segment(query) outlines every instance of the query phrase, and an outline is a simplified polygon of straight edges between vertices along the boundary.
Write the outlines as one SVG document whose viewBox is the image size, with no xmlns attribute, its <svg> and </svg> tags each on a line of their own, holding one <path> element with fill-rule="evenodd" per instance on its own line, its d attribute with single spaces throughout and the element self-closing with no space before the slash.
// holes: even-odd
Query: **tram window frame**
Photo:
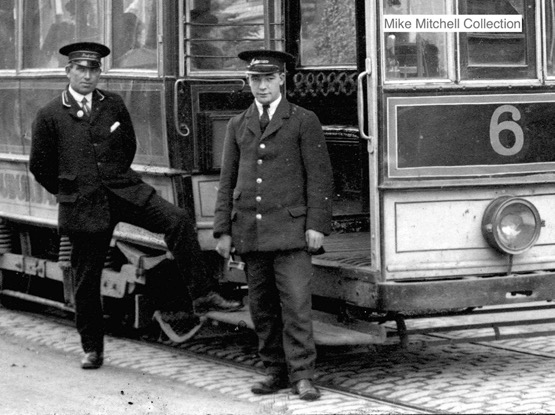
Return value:
<svg viewBox="0 0 555 415">
<path fill-rule="evenodd" d="M 121 8 L 122 4 L 122 0 L 112 0 L 109 6 L 110 12 L 110 18 L 105 22 L 109 29 L 106 38 L 110 40 L 110 45 L 113 52 L 106 58 L 109 62 L 108 70 L 112 73 L 119 73 L 124 72 L 126 76 L 158 76 L 164 73 L 163 61 L 161 58 L 163 45 L 159 40 L 162 35 L 162 28 L 163 24 L 161 16 L 164 16 L 164 3 L 156 0 L 150 0 L 150 4 L 139 5 L 145 8 L 142 12 L 139 10 L 130 10 L 136 2 L 132 2 L 127 8 Z M 135 29 L 138 29 L 140 24 L 145 34 L 144 43 L 137 44 L 138 47 L 132 48 L 126 53 L 120 55 L 115 40 L 117 32 L 115 27 L 121 24 L 124 17 L 130 18 L 130 12 L 136 16 Z M 120 62 L 127 57 L 133 60 L 133 52 L 137 57 L 137 53 L 154 60 L 154 67 L 123 66 Z M 153 9 L 156 15 L 147 22 L 141 20 L 138 15 L 151 16 Z M 115 9 L 117 7 L 121 9 L 123 13 L 118 13 Z"/>
<path fill-rule="evenodd" d="M 246 5 L 257 1 L 262 8 L 263 23 L 229 23 L 226 18 L 226 22 L 221 23 L 218 13 L 226 9 L 220 10 L 213 6 L 209 0 L 197 0 L 193 1 L 186 1 L 184 6 L 180 4 L 179 9 L 182 16 L 184 16 L 183 23 L 180 28 L 180 72 L 181 76 L 189 75 L 197 77 L 207 77 L 232 76 L 244 72 L 244 62 L 237 58 L 239 51 L 263 48 L 278 50 L 283 50 L 285 46 L 282 2 L 278 0 L 253 0 L 229 1 L 228 9 L 233 6 L 238 8 L 244 3 L 245 11 L 258 5 Z M 212 37 L 208 36 L 196 38 L 196 42 L 213 41 L 232 44 L 232 48 L 226 48 L 221 58 L 225 61 L 222 68 L 194 68 L 192 62 L 193 55 L 192 49 L 195 39 L 192 35 L 193 27 L 219 29 L 228 28 L 228 30 L 241 30 L 254 25 L 260 26 L 263 34 L 262 38 Z M 194 11 L 203 12 L 219 19 L 215 23 L 212 18 L 201 21 L 193 22 L 192 16 L 198 16 Z M 219 58 L 215 55 L 212 59 Z M 223 51 L 225 48 L 217 48 Z"/>
<path fill-rule="evenodd" d="M 17 70 L 17 56 L 16 41 L 18 20 L 17 17 L 17 6 L 12 0 L 12 4 L 8 3 L 2 2 L 0 8 L 0 37 L 2 40 L 2 45 L 3 51 L 0 57 L 0 72 Z"/>
<path fill-rule="evenodd" d="M 414 77 L 408 76 L 388 76 L 388 49 L 392 46 L 388 44 L 388 34 L 395 33 L 393 30 L 387 30 L 384 26 L 384 21 L 383 16 L 389 14 L 405 14 L 400 11 L 396 13 L 391 11 L 386 10 L 384 0 L 380 1 L 380 35 L 381 51 L 380 55 L 382 71 L 381 75 L 385 86 L 398 86 L 403 87 L 403 84 L 409 84 L 412 86 L 421 85 L 432 83 L 445 84 L 454 83 L 457 79 L 457 64 L 455 42 L 456 44 L 456 37 L 454 33 L 450 32 L 445 32 L 445 37 L 442 41 L 445 46 L 442 52 L 444 63 L 443 76 L 429 76 L 431 77 L 419 76 Z M 444 0 L 444 13 L 448 15 L 454 15 L 455 11 L 454 0 Z M 401 6 L 401 1 L 391 1 L 392 5 Z M 421 72 L 417 69 L 417 73 Z"/>
<path fill-rule="evenodd" d="M 289 22 L 292 27 L 289 35 L 296 39 L 295 44 L 290 46 L 298 53 L 299 58 L 298 67 L 307 70 L 323 70 L 328 69 L 353 70 L 357 68 L 358 51 L 356 23 L 358 18 L 356 14 L 356 0 L 350 0 L 350 9 L 344 7 L 338 10 L 335 9 L 336 3 L 324 4 L 318 0 L 298 0 L 288 3 L 291 9 L 286 13 L 290 18 Z M 336 33 L 336 37 L 331 32 L 322 37 L 322 44 L 316 45 L 314 49 L 319 49 L 316 53 L 323 57 L 326 63 L 322 64 L 311 61 L 310 48 L 305 48 L 304 41 L 310 37 L 304 36 L 304 32 L 310 30 L 319 30 L 318 26 L 310 25 L 318 21 L 318 17 L 322 20 L 328 19 L 328 27 L 334 20 L 337 26 L 340 20 L 348 19 L 352 17 L 349 27 L 353 33 Z M 337 62 L 329 63 L 334 55 Z M 350 62 L 344 61 L 351 53 Z M 329 52 L 324 51 L 327 41 Z M 350 44 L 344 44 L 350 40 Z"/>
<path fill-rule="evenodd" d="M 380 41 L 381 47 L 380 59 L 381 63 L 381 75 L 384 87 L 391 89 L 405 88 L 409 83 L 411 87 L 425 87 L 431 84 L 448 85 L 482 86 L 486 83 L 490 85 L 506 84 L 508 80 L 512 84 L 536 84 L 555 81 L 555 58 L 553 58 L 552 73 L 548 72 L 547 42 L 542 42 L 542 39 L 546 39 L 547 30 L 546 13 L 547 6 L 543 7 L 538 0 L 524 0 L 525 10 L 526 34 L 527 66 L 502 68 L 484 65 L 477 67 L 468 64 L 465 56 L 467 49 L 464 43 L 467 35 L 463 32 L 458 33 L 451 32 L 447 33 L 446 51 L 447 57 L 447 76 L 443 78 L 392 78 L 387 76 L 387 55 L 387 33 L 383 25 L 384 6 L 382 1 L 380 7 L 381 37 Z M 447 0 L 448 9 L 446 14 L 467 14 L 462 0 L 456 2 L 452 0 Z M 552 24 L 555 32 L 555 20 Z M 553 41 L 555 45 L 555 34 Z"/>
<path fill-rule="evenodd" d="M 46 2 L 45 0 L 34 0 L 36 1 L 16 2 L 18 9 L 17 16 L 21 18 L 21 23 L 17 23 L 17 67 L 20 72 L 61 72 L 68 60 L 58 53 L 59 48 L 66 43 L 84 41 L 104 42 L 106 26 L 105 0 L 95 0 L 93 4 L 86 3 L 90 13 L 84 14 L 78 12 L 86 9 L 84 5 L 76 0 L 70 0 Z M 49 26 L 42 26 L 43 21 L 46 23 L 51 22 Z"/>
<path fill-rule="evenodd" d="M 542 39 L 544 39 L 543 48 L 543 55 L 542 68 L 546 78 L 549 83 L 553 83 L 555 80 L 555 0 L 550 0 L 549 4 L 547 0 L 544 3 L 544 7 L 542 10 Z M 549 17 L 552 17 L 551 21 L 548 20 Z"/>
<path fill-rule="evenodd" d="M 477 80 L 505 80 L 509 79 L 514 80 L 537 80 L 539 64 L 538 59 L 538 54 L 541 50 L 537 44 L 537 32 L 541 26 L 538 21 L 536 2 L 535 0 L 522 0 L 524 13 L 522 14 L 525 30 L 523 34 L 517 33 L 469 33 L 461 32 L 459 35 L 459 44 L 460 76 L 462 81 Z M 495 41 L 524 39 L 524 64 L 490 64 L 486 63 L 474 64 L 470 63 L 470 52 L 469 39 L 481 39 Z M 459 14 L 470 14 L 468 4 L 468 0 L 460 0 L 459 5 Z M 477 14 L 496 14 L 485 11 Z"/>
<path fill-rule="evenodd" d="M 57 54 L 57 48 L 51 59 L 55 58 L 59 59 L 59 65 L 47 64 L 41 64 L 37 62 L 44 62 L 44 56 L 37 56 L 29 57 L 30 53 L 26 49 L 29 42 L 26 36 L 26 29 L 31 23 L 27 18 L 29 14 L 27 7 L 28 3 L 20 3 L 16 1 L 14 6 L 15 24 L 15 63 L 11 69 L 0 69 L 0 74 L 9 71 L 24 74 L 34 74 L 38 73 L 51 74 L 63 74 L 66 61 L 63 56 Z M 162 41 L 163 22 L 164 10 L 168 5 L 157 0 L 151 0 L 151 4 L 147 5 L 155 10 L 156 16 L 149 21 L 153 29 L 151 38 L 155 57 L 155 67 L 147 68 L 131 68 L 116 67 L 114 53 L 112 53 L 103 59 L 103 74 L 119 76 L 121 73 L 130 78 L 137 77 L 160 78 L 164 72 L 164 66 L 163 53 L 164 45 Z M 93 28 L 95 32 L 93 38 L 73 38 L 74 41 L 92 41 L 106 44 L 114 52 L 115 21 L 114 16 L 114 6 L 124 0 L 96 0 L 95 7 L 98 26 Z M 73 0 L 62 0 L 56 7 L 60 6 L 63 13 L 62 20 L 67 21 L 66 15 L 69 11 L 65 6 Z M 30 45 L 34 49 L 33 53 L 43 54 L 40 46 Z M 37 9 L 45 6 L 38 2 L 35 6 Z M 40 30 L 46 31 L 51 30 L 52 23 L 49 28 Z M 128 0 L 128 7 L 132 2 Z M 71 39 L 62 44 L 69 43 Z"/>
</svg>

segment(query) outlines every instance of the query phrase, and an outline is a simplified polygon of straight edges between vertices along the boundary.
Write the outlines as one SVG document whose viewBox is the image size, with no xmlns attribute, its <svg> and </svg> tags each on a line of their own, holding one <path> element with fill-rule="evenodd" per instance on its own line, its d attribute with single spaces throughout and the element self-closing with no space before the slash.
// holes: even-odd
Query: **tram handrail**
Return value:
<svg viewBox="0 0 555 415">
<path fill-rule="evenodd" d="M 358 75 L 357 80 L 357 108 L 358 120 L 360 136 L 364 139 L 369 141 L 373 140 L 371 136 L 365 133 L 364 128 L 366 124 L 365 122 L 364 109 L 365 107 L 364 102 L 364 98 L 363 79 L 369 75 L 369 72 L 365 70 Z"/>
<path fill-rule="evenodd" d="M 179 135 L 184 138 L 190 135 L 190 130 L 186 123 L 182 123 L 182 125 L 179 121 L 178 99 L 178 95 L 179 85 L 185 81 L 184 79 L 179 79 L 175 81 L 174 90 L 174 122 L 175 128 L 178 134 Z M 186 130 L 184 133 L 182 130 L 182 126 L 184 126 Z"/>
<path fill-rule="evenodd" d="M 190 135 L 190 129 L 186 123 L 179 123 L 178 97 L 178 93 L 179 85 L 189 80 L 186 78 L 182 78 L 177 80 L 176 80 L 174 88 L 174 118 L 175 128 L 178 134 L 182 137 L 186 137 Z M 244 89 L 246 85 L 245 79 L 235 78 L 230 79 L 198 79 L 197 81 L 218 83 L 223 82 L 233 82 L 240 83 L 241 85 L 240 91 Z M 182 126 L 185 126 L 186 132 L 182 132 Z"/>
</svg>

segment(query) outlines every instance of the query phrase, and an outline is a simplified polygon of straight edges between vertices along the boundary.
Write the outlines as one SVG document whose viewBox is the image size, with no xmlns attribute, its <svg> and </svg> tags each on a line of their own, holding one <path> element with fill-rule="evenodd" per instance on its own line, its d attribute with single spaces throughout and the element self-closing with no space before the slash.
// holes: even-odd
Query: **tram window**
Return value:
<svg viewBox="0 0 555 415">
<path fill-rule="evenodd" d="M 281 15 L 280 1 L 274 0 L 267 1 L 261 0 L 195 0 L 188 2 L 189 8 L 185 34 L 186 58 L 189 70 L 193 72 L 235 71 L 244 69 L 244 64 L 237 57 L 238 53 L 244 50 L 257 49 L 268 47 L 272 49 L 281 50 L 283 41 L 282 28 L 279 22 Z"/>
<path fill-rule="evenodd" d="M 546 3 L 546 31 L 545 35 L 546 43 L 546 48 L 547 72 L 548 76 L 555 76 L 555 0 L 547 0 Z"/>
<path fill-rule="evenodd" d="M 24 154 L 25 150 L 25 138 L 21 132 L 20 108 L 14 103 L 17 103 L 20 95 L 15 85 L 0 83 L 0 89 L 2 96 L 0 103 L 0 125 L 2 125 L 2 129 L 0 129 L 0 153 Z"/>
<path fill-rule="evenodd" d="M 463 0 L 460 4 L 460 14 L 483 14 L 487 15 L 502 14 L 517 14 L 523 16 L 523 33 L 461 33 L 461 78 L 466 79 L 481 79 L 532 78 L 536 76 L 535 59 L 535 17 L 534 13 L 535 7 L 535 0 L 500 0 L 494 1 L 472 0 Z"/>
<path fill-rule="evenodd" d="M 113 29 L 112 50 L 112 59 L 114 68 L 124 68 L 154 70 L 157 68 L 157 9 L 155 0 L 114 0 L 112 3 L 112 25 Z"/>
<path fill-rule="evenodd" d="M 14 0 L 5 0 L 0 3 L 0 43 L 2 46 L 2 53 L 0 53 L 0 69 L 15 69 L 15 17 Z"/>
<path fill-rule="evenodd" d="M 386 76 L 386 80 L 395 80 L 411 78 L 448 78 L 447 34 L 440 32 L 393 32 L 384 30 L 384 43 Z M 422 15 L 449 14 L 448 0 L 439 0 L 431 2 L 427 0 L 383 0 L 383 14 L 388 15 Z"/>
<path fill-rule="evenodd" d="M 355 0 L 326 0 L 322 1 L 312 0 L 300 0 L 301 16 L 301 28 L 300 57 L 302 66 L 356 66 L 356 49 Z"/>
<path fill-rule="evenodd" d="M 103 19 L 102 6 L 103 0 L 78 1 L 74 0 L 25 0 L 24 4 L 23 37 L 23 68 L 48 68 L 63 67 L 68 61 L 58 53 L 59 48 L 65 44 L 73 42 L 86 41 L 102 42 L 102 23 Z"/>
</svg>

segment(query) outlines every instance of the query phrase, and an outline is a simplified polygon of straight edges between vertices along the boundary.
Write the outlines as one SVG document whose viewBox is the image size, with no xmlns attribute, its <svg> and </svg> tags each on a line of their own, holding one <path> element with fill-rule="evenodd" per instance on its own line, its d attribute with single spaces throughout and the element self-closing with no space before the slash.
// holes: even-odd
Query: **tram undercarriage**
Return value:
<svg viewBox="0 0 555 415">
<path fill-rule="evenodd" d="M 406 321 L 434 316 L 458 316 L 470 313 L 486 314 L 507 311 L 523 311 L 526 303 L 552 300 L 555 296 L 555 280 L 550 272 L 506 276 L 466 277 L 447 280 L 380 282 L 371 268 L 369 252 L 369 233 L 332 234 L 325 244 L 326 253 L 312 258 L 316 271 L 313 287 L 315 341 L 321 345 L 364 345 L 385 343 L 389 337 L 399 337 L 402 346 L 408 346 L 408 335 L 455 330 L 462 330 L 488 327 L 494 330 L 493 339 L 507 338 L 515 335 L 501 336 L 500 328 L 518 324 L 509 320 L 472 324 L 455 324 L 451 327 L 408 329 Z M 127 224 L 121 224 L 116 229 L 102 277 L 101 287 L 106 314 L 118 324 L 140 330 L 156 322 L 169 339 L 177 343 L 189 340 L 201 326 L 188 324 L 184 334 L 161 317 L 159 303 L 164 302 L 167 309 L 175 312 L 186 310 L 188 306 L 179 292 L 179 283 L 170 277 L 175 270 L 160 235 L 155 235 Z M 3 303 L 9 305 L 11 301 L 18 299 L 73 312 L 73 277 L 69 261 L 71 246 L 67 237 L 58 238 L 56 230 L 3 221 L 0 226 L 0 293 Z M 201 317 L 201 323 L 208 320 L 249 328 L 253 328 L 247 306 L 238 312 L 227 313 L 211 311 Z M 246 301 L 247 290 L 242 272 L 237 270 L 220 270 L 221 277 L 230 288 L 227 294 Z M 504 305 L 502 309 L 473 311 L 485 304 Z M 525 324 L 541 324 L 555 321 L 551 319 L 530 319 Z M 395 330 L 385 328 L 387 322 L 395 322 Z M 539 309 L 555 307 L 542 304 Z M 525 309 L 535 310 L 538 306 L 532 306 Z"/>
</svg>

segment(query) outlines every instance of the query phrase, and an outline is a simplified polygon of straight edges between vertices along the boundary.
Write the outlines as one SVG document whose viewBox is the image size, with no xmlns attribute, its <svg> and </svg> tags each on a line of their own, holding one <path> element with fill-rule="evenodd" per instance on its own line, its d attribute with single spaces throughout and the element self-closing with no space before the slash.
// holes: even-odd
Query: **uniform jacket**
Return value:
<svg viewBox="0 0 555 415">
<path fill-rule="evenodd" d="M 292 104 L 283 97 L 263 135 L 259 125 L 259 113 L 254 103 L 244 112 L 232 118 L 228 123 L 224 146 L 221 175 L 215 214 L 214 235 L 216 239 L 223 234 L 230 234 L 237 253 L 277 251 L 306 248 L 305 231 L 309 228 L 329 235 L 331 229 L 332 170 L 321 125 L 314 113 Z"/>
<path fill-rule="evenodd" d="M 59 204 L 59 227 L 61 232 L 102 232 L 109 229 L 110 219 L 107 192 L 111 192 L 139 206 L 144 204 L 155 190 L 143 182 L 138 173 L 134 172 L 130 167 L 136 151 L 136 140 L 130 116 L 121 97 L 115 94 L 98 90 L 93 91 L 90 120 L 84 117 L 80 107 L 66 88 L 62 94 L 40 109 L 33 123 L 30 162 L 30 169 L 37 181 L 51 193 L 57 196 Z"/>
</svg>

